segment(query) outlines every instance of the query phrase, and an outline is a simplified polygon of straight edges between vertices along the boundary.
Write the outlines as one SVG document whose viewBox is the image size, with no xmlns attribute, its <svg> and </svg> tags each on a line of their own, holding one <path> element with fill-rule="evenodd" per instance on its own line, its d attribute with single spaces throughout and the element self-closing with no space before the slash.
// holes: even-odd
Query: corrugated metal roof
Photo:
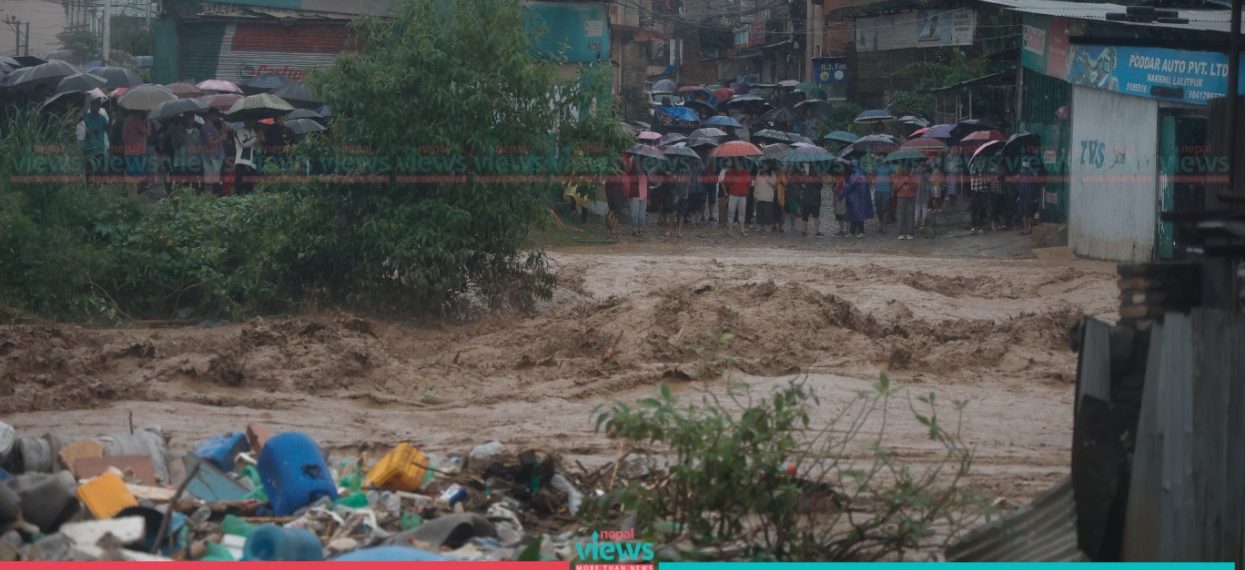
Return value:
<svg viewBox="0 0 1245 570">
<path fill-rule="evenodd" d="M 1077 546 L 1076 519 L 1071 478 L 1067 479 L 1040 495 L 1029 505 L 1016 510 L 993 522 L 972 531 L 966 536 L 947 548 L 946 557 L 948 561 L 974 562 L 979 561 L 1062 562 L 1087 560 Z"/>
<path fill-rule="evenodd" d="M 1087 3 L 1056 0 L 979 0 L 984 2 L 1005 7 L 1019 12 L 1087 20 L 1106 21 L 1106 13 L 1122 13 L 1126 11 L 1126 6 L 1112 3 Z M 1190 20 L 1187 24 L 1151 23 L 1116 21 L 1110 22 L 1125 25 L 1146 26 L 1188 30 L 1193 31 L 1206 31 L 1230 33 L 1231 10 L 1204 10 L 1178 9 L 1180 17 Z"/>
</svg>

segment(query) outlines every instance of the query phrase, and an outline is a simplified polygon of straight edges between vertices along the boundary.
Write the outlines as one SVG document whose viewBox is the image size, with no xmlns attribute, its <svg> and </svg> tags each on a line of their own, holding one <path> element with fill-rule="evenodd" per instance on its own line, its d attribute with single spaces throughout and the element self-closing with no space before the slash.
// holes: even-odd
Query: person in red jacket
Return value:
<svg viewBox="0 0 1245 570">
<path fill-rule="evenodd" d="M 745 225 L 747 198 L 752 181 L 750 172 L 737 163 L 733 163 L 726 171 L 723 182 L 728 198 L 727 217 L 725 221 L 728 229 L 733 222 L 738 221 L 740 234 L 746 237 L 747 233 Z"/>
</svg>

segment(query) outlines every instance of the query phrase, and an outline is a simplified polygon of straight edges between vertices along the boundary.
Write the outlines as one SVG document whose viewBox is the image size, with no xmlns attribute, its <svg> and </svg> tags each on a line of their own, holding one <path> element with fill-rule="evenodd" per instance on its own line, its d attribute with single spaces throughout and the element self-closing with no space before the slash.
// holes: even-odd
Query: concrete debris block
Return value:
<svg viewBox="0 0 1245 570">
<path fill-rule="evenodd" d="M 90 439 L 75 442 L 61 449 L 58 454 L 62 467 L 72 470 L 79 479 L 88 478 L 98 475 L 97 473 L 85 478 L 76 472 L 75 467 L 77 460 L 87 458 L 94 458 L 98 459 L 103 458 L 104 452 L 104 446 L 97 441 Z"/>
<path fill-rule="evenodd" d="M 385 545 L 398 546 L 412 546 L 434 551 L 444 547 L 452 549 L 460 547 L 473 537 L 497 538 L 497 532 L 493 525 L 487 518 L 475 513 L 457 513 L 426 521 L 418 527 L 398 534 L 385 541 Z"/>
<path fill-rule="evenodd" d="M 27 522 L 38 527 L 43 533 L 54 533 L 65 522 L 71 519 L 80 510 L 80 504 L 74 493 L 74 482 L 71 475 L 63 471 L 64 475 L 40 473 L 28 473 L 20 475 L 6 482 L 7 486 L 21 498 L 22 518 Z"/>
<path fill-rule="evenodd" d="M 145 485 L 155 485 L 159 482 L 152 459 L 148 456 L 140 455 L 132 456 L 84 457 L 77 460 L 72 466 L 75 476 L 80 480 L 93 479 L 114 468 L 124 474 L 124 478 L 128 480 L 135 480 Z"/>
<path fill-rule="evenodd" d="M 132 544 L 143 539 L 146 532 L 146 522 L 144 518 L 136 516 L 126 516 L 107 520 L 103 520 L 68 523 L 62 526 L 59 532 L 67 537 L 78 546 L 100 546 L 100 542 L 107 541 L 114 544 L 125 545 Z"/>
<path fill-rule="evenodd" d="M 9 455 L 15 447 L 17 440 L 16 430 L 12 426 L 0 421 L 0 464 L 5 463 Z"/>
<path fill-rule="evenodd" d="M 21 497 L 6 485 L 0 483 L 0 528 L 6 527 L 20 518 L 21 514 Z"/>
</svg>

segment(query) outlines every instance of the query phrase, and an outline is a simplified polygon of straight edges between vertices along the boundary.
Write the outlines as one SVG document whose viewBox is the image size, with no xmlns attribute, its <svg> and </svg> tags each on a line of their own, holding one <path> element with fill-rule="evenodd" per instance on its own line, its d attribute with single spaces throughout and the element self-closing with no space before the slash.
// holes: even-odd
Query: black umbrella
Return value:
<svg viewBox="0 0 1245 570">
<path fill-rule="evenodd" d="M 283 76 L 271 75 L 263 75 L 251 78 L 240 83 L 239 85 L 244 92 L 254 94 L 254 93 L 269 92 L 278 89 L 291 81 Z"/>
<path fill-rule="evenodd" d="M 663 153 L 668 157 L 682 157 L 699 160 L 699 155 L 690 148 L 686 147 L 673 146 L 663 149 Z"/>
<path fill-rule="evenodd" d="M 89 72 L 103 78 L 107 81 L 107 88 L 128 87 L 133 87 L 143 83 L 142 78 L 135 72 L 131 70 L 119 67 L 111 66 L 107 66 L 94 69 Z"/>
<path fill-rule="evenodd" d="M 799 134 L 795 133 L 785 133 L 791 143 L 804 143 L 816 146 L 815 145 L 814 141 L 809 138 Z"/>
<path fill-rule="evenodd" d="M 325 118 L 325 116 L 313 110 L 307 109 L 296 109 L 285 117 L 287 120 L 306 119 L 310 119 L 317 120 Z M 635 132 L 631 134 L 634 136 Z"/>
<path fill-rule="evenodd" d="M 280 97 L 293 105 L 301 107 L 313 108 L 321 106 L 323 103 L 315 97 L 311 91 L 305 84 L 300 81 L 292 81 L 274 90 L 272 93 Z"/>
<path fill-rule="evenodd" d="M 762 117 L 762 121 L 780 125 L 792 125 L 799 122 L 800 118 L 794 111 L 789 108 L 784 107 L 782 108 L 774 109 L 766 113 Z"/>
<path fill-rule="evenodd" d="M 90 73 L 79 73 L 62 78 L 59 82 L 54 93 L 66 93 L 85 92 L 95 88 L 102 87 L 107 84 L 107 80 L 100 76 Z"/>
<path fill-rule="evenodd" d="M 297 135 L 301 135 L 309 133 L 318 132 L 328 130 L 325 126 L 312 119 L 301 119 L 287 120 L 284 125 L 289 128 Z"/>
<path fill-rule="evenodd" d="M 863 151 L 871 151 L 880 148 L 887 150 L 898 147 L 898 143 L 892 136 L 883 134 L 874 134 L 862 137 L 850 145 L 853 149 Z"/>
<path fill-rule="evenodd" d="M 998 125 L 990 121 L 973 119 L 968 119 L 957 124 L 950 130 L 950 139 L 954 141 L 959 141 L 972 132 L 995 130 L 999 129 Z"/>
<path fill-rule="evenodd" d="M 764 129 L 751 134 L 751 139 L 767 139 L 776 142 L 785 143 L 790 142 L 790 138 L 785 133 L 770 129 Z"/>
<path fill-rule="evenodd" d="M 717 147 L 720 143 L 714 139 L 710 138 L 690 138 L 686 143 L 687 147 L 691 148 L 706 147 Z"/>
<path fill-rule="evenodd" d="M 1019 154 L 1027 149 L 1040 145 L 1041 141 L 1038 135 L 1031 133 L 1022 131 L 1011 135 L 1004 144 L 1001 151 L 1004 154 L 1012 155 Z"/>
<path fill-rule="evenodd" d="M 642 157 L 665 160 L 665 154 L 659 149 L 651 145 L 637 144 L 627 150 L 626 153 Z"/>
<path fill-rule="evenodd" d="M 765 98 L 755 95 L 744 94 L 734 96 L 724 104 L 726 108 L 744 107 L 745 108 L 763 108 L 769 106 Z"/>
<path fill-rule="evenodd" d="M 12 83 L 12 86 L 17 87 L 28 86 L 43 81 L 55 82 L 67 77 L 80 73 L 79 69 L 72 65 L 62 61 L 53 61 L 44 63 L 32 67 L 19 78 Z"/>
<path fill-rule="evenodd" d="M 680 133 L 669 133 L 662 136 L 658 141 L 658 146 L 667 146 L 677 142 L 687 140 L 687 136 Z"/>
<path fill-rule="evenodd" d="M 197 113 L 205 110 L 207 107 L 203 102 L 198 99 L 186 98 L 188 99 L 176 99 L 160 103 L 148 113 L 148 120 L 161 120 L 170 119 L 186 113 Z"/>
<path fill-rule="evenodd" d="M 16 83 L 21 80 L 22 77 L 30 72 L 32 68 L 18 68 L 0 78 L 0 87 L 11 87 Z"/>
<path fill-rule="evenodd" d="M 26 55 L 24 56 L 14 56 L 13 59 L 19 63 L 22 67 L 32 67 L 47 63 L 47 60 L 33 56 Z"/>
</svg>

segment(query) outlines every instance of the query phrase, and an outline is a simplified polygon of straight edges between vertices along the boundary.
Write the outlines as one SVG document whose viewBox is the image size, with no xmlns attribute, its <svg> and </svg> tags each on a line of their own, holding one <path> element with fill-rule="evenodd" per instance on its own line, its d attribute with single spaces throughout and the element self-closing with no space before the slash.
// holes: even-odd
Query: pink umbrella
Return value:
<svg viewBox="0 0 1245 570">
<path fill-rule="evenodd" d="M 995 129 L 976 131 L 965 136 L 960 142 L 964 143 L 998 141 L 1006 140 L 1006 135 L 1002 132 Z"/>
<path fill-rule="evenodd" d="M 109 96 L 115 99 L 119 98 L 126 93 L 130 89 L 127 87 L 119 87 L 110 92 Z"/>
<path fill-rule="evenodd" d="M 636 136 L 637 140 L 646 141 L 655 141 L 661 139 L 662 135 L 656 132 L 652 131 L 642 131 Z"/>
<path fill-rule="evenodd" d="M 929 131 L 929 127 L 925 127 L 915 130 L 910 134 L 909 133 L 909 138 L 914 139 L 920 137 L 925 134 Z"/>
<path fill-rule="evenodd" d="M 730 100 L 734 95 L 734 90 L 727 87 L 722 87 L 715 90 L 713 94 L 718 104 L 720 104 Z"/>
<path fill-rule="evenodd" d="M 196 87 L 203 91 L 223 93 L 242 93 L 241 89 L 234 83 L 228 80 L 212 79 L 203 81 L 197 84 Z"/>
</svg>

